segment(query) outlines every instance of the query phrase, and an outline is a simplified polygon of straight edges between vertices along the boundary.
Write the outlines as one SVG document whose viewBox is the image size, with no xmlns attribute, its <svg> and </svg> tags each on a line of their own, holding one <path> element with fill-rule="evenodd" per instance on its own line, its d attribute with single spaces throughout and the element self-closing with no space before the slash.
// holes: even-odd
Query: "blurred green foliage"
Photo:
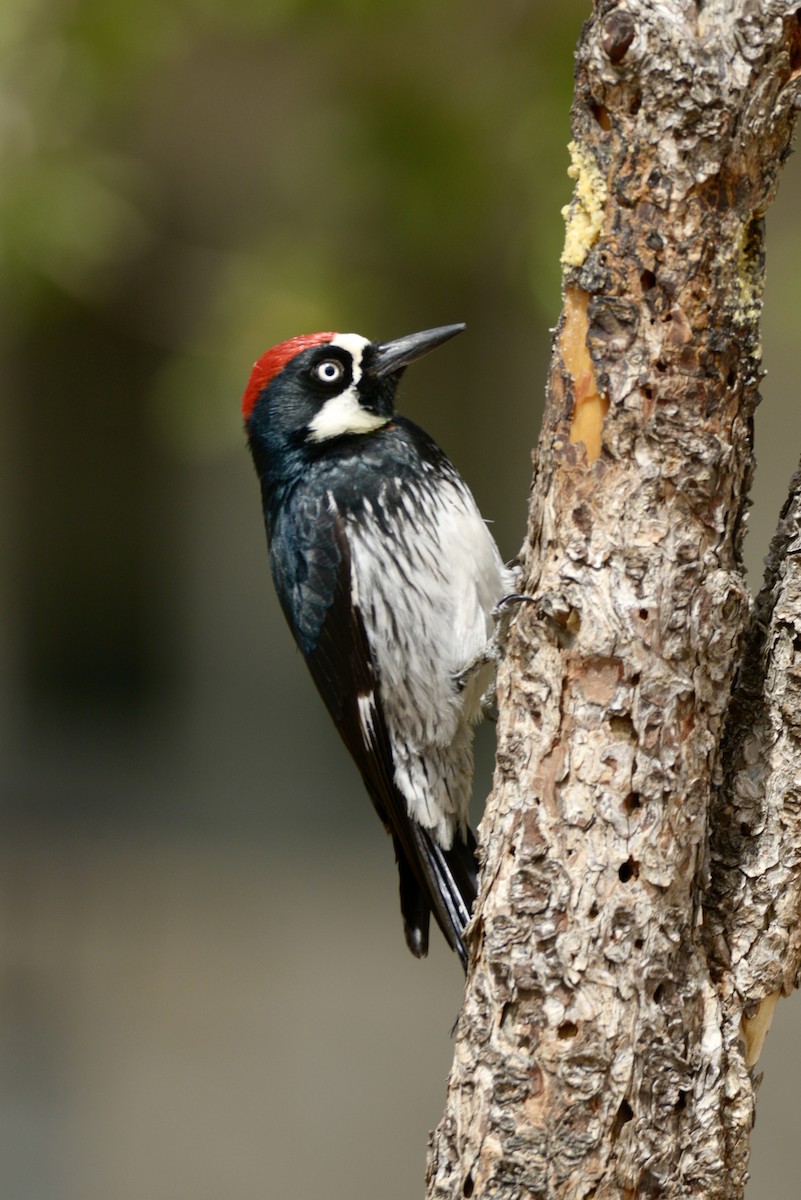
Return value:
<svg viewBox="0 0 801 1200">
<path fill-rule="evenodd" d="M 570 193 L 565 173 L 572 48 L 585 5 L 573 1 L 558 8 L 509 0 L 497 4 L 289 0 L 227 0 L 6 0 L 0 20 L 0 286 L 11 325 L 20 335 L 50 308 L 54 291 L 165 351 L 164 369 L 141 401 L 161 442 L 179 452 L 214 452 L 239 434 L 232 401 L 248 364 L 266 345 L 304 329 L 335 324 L 381 334 L 464 315 L 453 311 L 452 296 L 463 298 L 474 313 L 501 302 L 550 322 L 558 309 L 560 208 Z"/>
</svg>

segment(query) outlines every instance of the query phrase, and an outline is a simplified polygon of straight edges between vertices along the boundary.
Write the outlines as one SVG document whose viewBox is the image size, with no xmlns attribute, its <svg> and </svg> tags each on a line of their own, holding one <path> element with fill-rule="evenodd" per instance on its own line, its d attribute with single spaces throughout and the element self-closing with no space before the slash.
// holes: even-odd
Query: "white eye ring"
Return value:
<svg viewBox="0 0 801 1200">
<path fill-rule="evenodd" d="M 330 385 L 339 382 L 344 376 L 344 367 L 338 359 L 330 358 L 322 361 L 314 366 L 314 374 L 317 380 L 323 384 Z"/>
</svg>

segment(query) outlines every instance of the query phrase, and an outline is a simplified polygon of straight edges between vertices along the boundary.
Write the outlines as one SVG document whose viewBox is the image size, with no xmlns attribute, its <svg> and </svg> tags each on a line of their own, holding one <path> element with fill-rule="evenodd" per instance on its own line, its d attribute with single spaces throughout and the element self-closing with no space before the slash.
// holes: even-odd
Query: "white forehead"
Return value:
<svg viewBox="0 0 801 1200">
<path fill-rule="evenodd" d="M 351 355 L 353 363 L 353 384 L 358 383 L 361 376 L 361 365 L 364 348 L 369 345 L 369 339 L 354 333 L 336 334 L 331 341 L 331 345 L 341 348 Z"/>
</svg>

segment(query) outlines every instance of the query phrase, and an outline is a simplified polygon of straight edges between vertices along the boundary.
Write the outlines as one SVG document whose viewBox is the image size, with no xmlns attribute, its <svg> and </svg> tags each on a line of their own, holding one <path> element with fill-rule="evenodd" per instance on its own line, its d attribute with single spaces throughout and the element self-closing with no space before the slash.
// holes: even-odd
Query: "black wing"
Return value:
<svg viewBox="0 0 801 1200">
<path fill-rule="evenodd" d="M 427 831 L 409 816 L 406 801 L 395 785 L 392 748 L 381 705 L 372 657 L 360 612 L 352 603 L 350 554 L 343 519 L 340 515 L 332 516 L 333 543 L 339 554 L 334 578 L 329 581 L 331 599 L 312 650 L 304 655 L 315 683 L 359 771 L 380 818 L 393 839 L 400 877 L 400 897 L 407 945 L 417 958 L 427 954 L 429 919 L 431 911 L 446 938 L 467 968 L 467 951 L 462 937 L 476 896 L 475 840 L 470 830 L 464 843 L 458 837 L 451 850 L 442 850 Z"/>
</svg>

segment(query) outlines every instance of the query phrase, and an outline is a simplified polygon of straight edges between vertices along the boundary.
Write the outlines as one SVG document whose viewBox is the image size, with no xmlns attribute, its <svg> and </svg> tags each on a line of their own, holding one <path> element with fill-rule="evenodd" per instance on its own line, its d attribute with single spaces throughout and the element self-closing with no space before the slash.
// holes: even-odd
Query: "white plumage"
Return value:
<svg viewBox="0 0 801 1200">
<path fill-rule="evenodd" d="M 371 509 L 347 525 L 351 556 L 352 601 L 360 610 L 377 670 L 380 699 L 392 745 L 396 785 L 407 802 L 409 815 L 431 833 L 442 848 L 450 849 L 457 829 L 465 835 L 473 774 L 472 726 L 479 717 L 481 696 L 493 677 L 494 662 L 480 663 L 463 686 L 459 676 L 482 656 L 493 634 L 493 609 L 512 589 L 513 581 L 468 489 L 456 474 L 437 477 L 437 486 L 403 495 L 401 507 L 385 509 L 380 521 Z M 372 718 L 360 707 L 365 738 Z"/>
</svg>

